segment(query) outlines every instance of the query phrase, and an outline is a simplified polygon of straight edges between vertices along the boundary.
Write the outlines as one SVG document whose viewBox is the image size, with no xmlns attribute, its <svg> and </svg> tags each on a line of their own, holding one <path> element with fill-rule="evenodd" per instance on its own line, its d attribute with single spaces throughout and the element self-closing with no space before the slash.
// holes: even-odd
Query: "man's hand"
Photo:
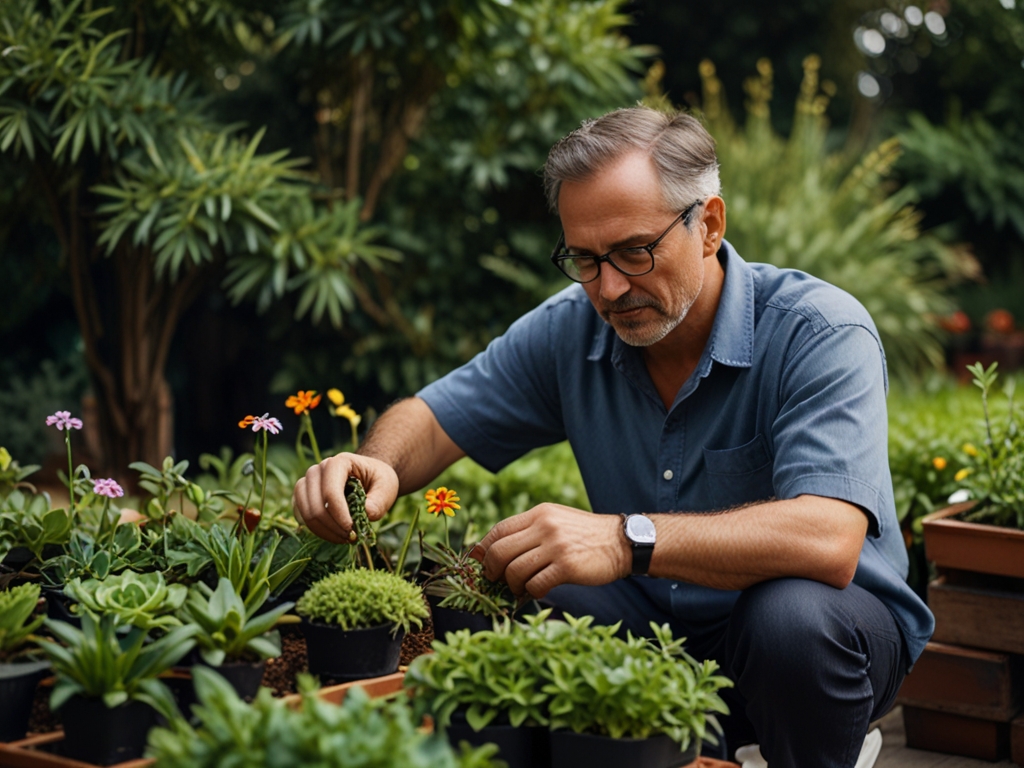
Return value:
<svg viewBox="0 0 1024 768">
<path fill-rule="evenodd" d="M 372 521 L 382 518 L 395 502 L 399 488 L 398 476 L 389 464 L 371 457 L 349 453 L 343 453 L 327 459 L 311 467 L 297 483 L 293 493 L 293 507 L 296 518 L 318 536 L 333 543 L 349 543 L 352 522 L 345 496 L 345 485 L 350 476 L 360 480 L 366 492 L 366 516 Z"/>
<path fill-rule="evenodd" d="M 518 597 L 527 592 L 535 598 L 543 598 L 553 587 L 566 583 L 595 586 L 609 583 L 630 573 L 632 554 L 622 529 L 621 518 L 616 515 L 594 514 L 553 503 L 545 503 L 497 524 L 473 550 L 471 555 L 483 563 L 485 576 L 492 581 L 504 580 Z"/>
</svg>

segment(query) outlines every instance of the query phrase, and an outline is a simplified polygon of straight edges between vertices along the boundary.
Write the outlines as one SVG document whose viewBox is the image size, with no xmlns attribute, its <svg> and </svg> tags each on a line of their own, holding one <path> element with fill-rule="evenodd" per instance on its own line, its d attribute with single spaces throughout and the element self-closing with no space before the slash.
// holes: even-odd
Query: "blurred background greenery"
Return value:
<svg viewBox="0 0 1024 768">
<path fill-rule="evenodd" d="M 850 290 L 871 310 L 884 339 L 893 378 L 916 395 L 893 399 L 894 412 L 921 400 L 925 380 L 979 357 L 1024 363 L 1014 318 L 1024 318 L 1024 11 L 1020 0 L 807 0 L 781 5 L 739 0 L 706 4 L 603 0 L 214 0 L 8 0 L 0 6 L 0 253 L 7 286 L 0 321 L 0 443 L 23 463 L 42 460 L 53 451 L 41 417 L 61 406 L 90 417 L 84 444 L 97 468 L 121 477 L 132 459 L 158 464 L 166 451 L 191 460 L 219 445 L 247 451 L 251 435 L 235 427 L 241 415 L 271 411 L 297 430 L 282 401 L 295 390 L 340 387 L 368 426 L 376 412 L 473 356 L 519 315 L 564 285 L 546 260 L 559 224 L 544 208 L 538 172 L 550 144 L 585 118 L 639 100 L 700 110 L 719 144 L 732 242 L 746 259 L 805 269 Z M 345 444 L 349 426 L 322 407 L 312 413 L 322 443 Z"/>
</svg>

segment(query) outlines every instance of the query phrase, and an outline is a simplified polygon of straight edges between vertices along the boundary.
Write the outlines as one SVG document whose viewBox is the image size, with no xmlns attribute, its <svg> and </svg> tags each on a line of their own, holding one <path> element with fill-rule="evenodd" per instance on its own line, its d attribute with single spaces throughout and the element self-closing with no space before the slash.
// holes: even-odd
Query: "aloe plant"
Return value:
<svg viewBox="0 0 1024 768">
<path fill-rule="evenodd" d="M 30 637 L 45 619 L 44 615 L 32 617 L 39 600 L 40 586 L 29 583 L 0 592 L 0 662 L 8 663 L 25 654 L 30 649 L 29 642 Z"/>
<path fill-rule="evenodd" d="M 138 574 L 130 570 L 101 580 L 89 579 L 85 581 L 75 578 L 68 582 L 63 592 L 76 601 L 81 608 L 97 617 L 109 614 L 115 615 L 120 623 L 145 630 L 158 629 L 164 630 L 182 624 L 174 614 L 183 604 L 188 593 L 188 588 L 179 584 L 168 585 L 161 573 Z"/>
<path fill-rule="evenodd" d="M 133 628 L 125 635 L 118 634 L 116 617 L 108 614 L 97 620 L 87 613 L 82 616 L 82 630 L 60 621 L 46 620 L 45 626 L 59 642 L 43 639 L 37 641 L 50 661 L 58 677 L 50 699 L 50 709 L 57 710 L 73 696 L 101 699 L 107 708 L 113 708 L 134 699 L 148 704 L 169 719 L 180 716 L 170 690 L 157 679 L 158 675 L 175 664 L 194 647 L 198 627 L 184 626 L 175 628 L 159 639 L 149 642 L 148 633 L 138 628 Z"/>
<path fill-rule="evenodd" d="M 219 666 L 226 661 L 237 661 L 255 655 L 262 659 L 279 656 L 281 652 L 280 635 L 275 631 L 271 632 L 278 619 L 293 607 L 294 603 L 285 603 L 261 614 L 255 614 L 262 606 L 262 602 L 247 607 L 228 578 L 220 577 L 216 591 L 201 583 L 192 587 L 178 616 L 197 627 L 196 638 L 202 659 L 211 666 Z"/>
</svg>

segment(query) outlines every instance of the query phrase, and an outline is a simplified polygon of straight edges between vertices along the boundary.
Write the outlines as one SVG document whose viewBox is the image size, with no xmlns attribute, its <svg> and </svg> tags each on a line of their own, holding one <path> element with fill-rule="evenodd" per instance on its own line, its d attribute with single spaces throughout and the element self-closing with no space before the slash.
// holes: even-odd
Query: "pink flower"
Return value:
<svg viewBox="0 0 1024 768">
<path fill-rule="evenodd" d="M 254 417 L 252 423 L 252 429 L 255 433 L 261 430 L 265 430 L 275 435 L 282 429 L 282 425 L 280 421 L 273 417 L 269 417 L 269 413 L 265 413 L 262 417 Z"/>
<path fill-rule="evenodd" d="M 112 498 L 122 497 L 124 494 L 122 487 L 112 478 L 94 479 L 93 482 L 94 487 L 93 492 L 97 495 Z"/>
<path fill-rule="evenodd" d="M 46 425 L 55 426 L 62 431 L 66 429 L 82 429 L 83 423 L 80 419 L 72 417 L 69 411 L 59 411 L 54 414 L 46 418 Z"/>
</svg>

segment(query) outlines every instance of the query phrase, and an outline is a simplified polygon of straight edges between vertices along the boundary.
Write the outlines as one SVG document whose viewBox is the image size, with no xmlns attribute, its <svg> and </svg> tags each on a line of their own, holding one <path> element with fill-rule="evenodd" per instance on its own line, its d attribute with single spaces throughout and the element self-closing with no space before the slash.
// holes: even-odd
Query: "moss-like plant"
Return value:
<svg viewBox="0 0 1024 768">
<path fill-rule="evenodd" d="M 456 755 L 442 734 L 425 731 L 406 700 L 371 699 L 358 687 L 351 689 L 340 707 L 318 699 L 310 677 L 299 677 L 302 705 L 294 709 L 263 688 L 251 705 L 244 703 L 226 681 L 211 671 L 198 667 L 192 672 L 200 705 L 194 711 L 200 723 L 197 729 L 181 718 L 172 722 L 169 728 L 156 728 L 149 734 L 150 754 L 156 761 L 156 768 L 234 768 L 238 766 L 284 766 L 315 765 L 321 768 L 342 768 L 355 765 L 376 768 L 489 768 L 496 749 L 491 745 L 474 749 L 464 747 L 461 755 Z"/>
<path fill-rule="evenodd" d="M 33 619 L 33 614 L 39 600 L 40 592 L 40 585 L 29 583 L 0 592 L 0 663 L 9 663 L 25 655 L 30 649 L 30 635 L 41 625 L 45 618 L 42 614 Z"/>
<path fill-rule="evenodd" d="M 296 610 L 303 617 L 323 623 L 337 625 L 346 630 L 389 624 L 409 632 L 411 625 L 421 626 L 428 613 L 420 588 L 389 572 L 356 569 L 332 574 L 313 584 L 297 603 Z"/>
<path fill-rule="evenodd" d="M 89 579 L 84 581 L 74 578 L 65 585 L 64 593 L 78 603 L 77 612 L 87 611 L 97 617 L 107 614 L 113 614 L 121 624 L 138 627 L 143 630 L 158 629 L 164 630 L 182 624 L 173 614 L 184 604 L 188 590 L 185 586 L 178 584 L 167 585 L 161 573 L 148 573 L 140 574 L 130 570 L 101 580 Z"/>
</svg>

